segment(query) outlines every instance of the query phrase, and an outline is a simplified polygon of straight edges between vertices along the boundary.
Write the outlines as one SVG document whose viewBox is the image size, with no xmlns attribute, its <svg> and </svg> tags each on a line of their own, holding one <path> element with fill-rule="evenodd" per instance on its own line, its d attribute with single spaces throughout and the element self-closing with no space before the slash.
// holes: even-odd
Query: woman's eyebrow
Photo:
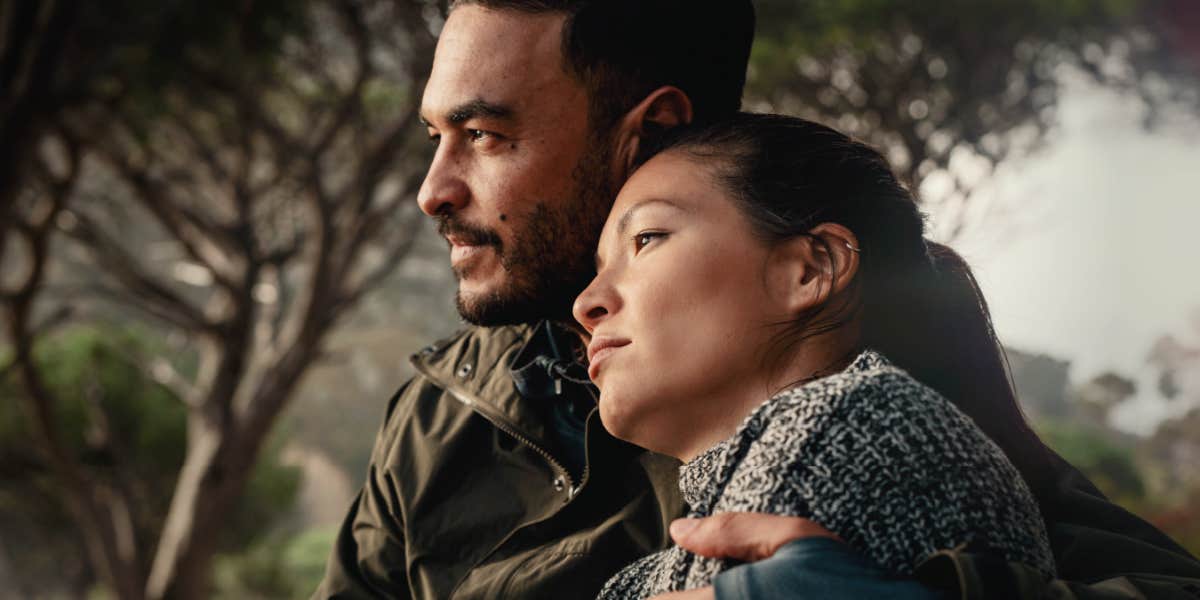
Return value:
<svg viewBox="0 0 1200 600">
<path fill-rule="evenodd" d="M 637 202 L 623 213 L 618 222 L 617 230 L 618 236 L 624 237 L 635 213 L 642 208 L 650 205 L 659 204 L 666 205 L 679 211 L 687 212 L 687 209 L 675 202 L 664 198 L 647 198 Z"/>
<path fill-rule="evenodd" d="M 647 198 L 636 202 L 624 212 L 618 221 L 617 226 L 617 237 L 624 238 L 635 213 L 642 208 L 649 205 L 658 204 L 667 206 L 679 211 L 686 212 L 688 210 L 676 202 L 663 198 Z M 602 266 L 603 260 L 598 248 L 594 256 L 595 265 L 598 272 Z"/>
</svg>

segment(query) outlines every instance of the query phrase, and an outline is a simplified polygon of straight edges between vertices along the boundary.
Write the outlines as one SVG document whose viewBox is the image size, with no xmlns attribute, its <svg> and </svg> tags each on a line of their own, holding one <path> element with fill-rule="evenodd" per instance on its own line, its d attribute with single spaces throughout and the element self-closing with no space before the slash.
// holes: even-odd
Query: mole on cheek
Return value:
<svg viewBox="0 0 1200 600">
<path fill-rule="evenodd" d="M 517 145 L 515 142 L 510 144 L 510 148 L 515 150 L 517 146 Z"/>
<path fill-rule="evenodd" d="M 505 221 L 507 220 L 507 216 L 504 214 L 500 214 L 499 218 L 501 221 Z"/>
</svg>

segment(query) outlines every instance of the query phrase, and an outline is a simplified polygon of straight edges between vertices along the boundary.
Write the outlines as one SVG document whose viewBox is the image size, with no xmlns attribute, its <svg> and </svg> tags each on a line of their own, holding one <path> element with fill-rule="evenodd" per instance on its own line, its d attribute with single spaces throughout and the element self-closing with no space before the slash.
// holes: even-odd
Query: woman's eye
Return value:
<svg viewBox="0 0 1200 600">
<path fill-rule="evenodd" d="M 635 235 L 634 238 L 635 253 L 643 249 L 647 245 L 657 239 L 666 237 L 666 232 L 648 231 L 646 232 L 641 232 Z"/>
</svg>

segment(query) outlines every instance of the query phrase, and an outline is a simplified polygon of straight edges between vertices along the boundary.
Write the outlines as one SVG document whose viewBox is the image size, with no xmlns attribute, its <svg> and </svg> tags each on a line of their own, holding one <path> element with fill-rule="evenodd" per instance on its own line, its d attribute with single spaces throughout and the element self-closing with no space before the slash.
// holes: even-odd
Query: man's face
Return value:
<svg viewBox="0 0 1200 600">
<path fill-rule="evenodd" d="M 453 9 L 441 33 L 420 113 L 438 147 L 417 199 L 423 211 L 439 220 L 439 230 L 450 243 L 452 268 L 459 280 L 458 309 L 466 320 L 483 325 L 526 322 L 542 318 L 567 318 L 573 299 L 593 276 L 592 254 L 614 193 L 609 174 L 609 152 L 606 141 L 589 131 L 587 91 L 567 70 L 561 50 L 563 14 L 526 14 L 468 5 Z"/>
</svg>

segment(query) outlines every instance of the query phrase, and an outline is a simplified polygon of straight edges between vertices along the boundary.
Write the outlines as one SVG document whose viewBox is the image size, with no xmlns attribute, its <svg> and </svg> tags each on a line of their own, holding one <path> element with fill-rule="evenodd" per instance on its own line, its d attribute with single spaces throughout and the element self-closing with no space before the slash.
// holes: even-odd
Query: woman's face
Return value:
<svg viewBox="0 0 1200 600">
<path fill-rule="evenodd" d="M 682 152 L 669 151 L 644 164 L 622 188 L 604 227 L 597 252 L 597 276 L 576 301 L 573 315 L 593 335 L 588 348 L 591 378 L 601 390 L 600 415 L 612 434 L 650 449 L 680 457 L 692 450 L 703 450 L 734 432 L 717 431 L 693 449 L 697 432 L 717 422 L 736 422 L 769 394 L 761 354 L 774 329 L 768 325 L 787 319 L 784 309 L 768 290 L 770 249 L 752 233 L 749 223 L 713 175 L 713 169 Z"/>
</svg>

